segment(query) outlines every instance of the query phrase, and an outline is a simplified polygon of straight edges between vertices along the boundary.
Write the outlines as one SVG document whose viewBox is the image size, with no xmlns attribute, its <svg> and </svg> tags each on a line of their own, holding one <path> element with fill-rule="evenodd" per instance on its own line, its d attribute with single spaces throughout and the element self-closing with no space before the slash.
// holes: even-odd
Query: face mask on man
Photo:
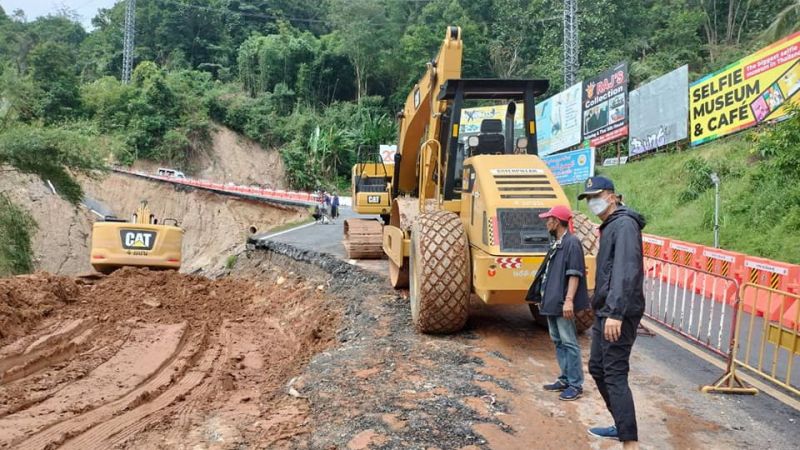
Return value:
<svg viewBox="0 0 800 450">
<path fill-rule="evenodd" d="M 607 200 L 603 198 L 598 197 L 589 199 L 587 203 L 590 210 L 594 215 L 598 216 L 608 209 L 609 205 Z"/>
</svg>

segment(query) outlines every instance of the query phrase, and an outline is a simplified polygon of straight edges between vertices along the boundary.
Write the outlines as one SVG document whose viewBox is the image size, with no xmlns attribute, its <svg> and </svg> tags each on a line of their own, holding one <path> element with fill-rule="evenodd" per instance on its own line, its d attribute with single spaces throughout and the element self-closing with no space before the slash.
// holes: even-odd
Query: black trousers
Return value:
<svg viewBox="0 0 800 450">
<path fill-rule="evenodd" d="M 615 342 L 610 342 L 605 339 L 604 334 L 605 318 L 596 317 L 592 329 L 592 341 L 588 368 L 608 409 L 612 415 L 621 441 L 638 441 L 638 432 L 633 397 L 628 383 L 629 361 L 632 347 L 637 335 L 637 330 L 641 317 L 625 317 L 622 322 L 621 337 Z"/>
</svg>

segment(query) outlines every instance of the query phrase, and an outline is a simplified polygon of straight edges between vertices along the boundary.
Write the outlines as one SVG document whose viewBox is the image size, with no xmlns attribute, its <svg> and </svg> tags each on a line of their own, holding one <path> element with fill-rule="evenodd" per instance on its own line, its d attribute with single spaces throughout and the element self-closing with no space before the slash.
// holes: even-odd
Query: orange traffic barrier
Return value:
<svg viewBox="0 0 800 450">
<path fill-rule="evenodd" d="M 670 273 L 666 273 L 662 272 L 662 277 L 666 282 L 668 277 L 671 283 L 675 283 L 682 288 L 695 285 L 694 281 L 695 271 L 688 270 L 701 267 L 697 264 L 698 257 L 704 246 L 681 241 L 671 240 L 668 245 L 666 256 L 673 264 L 667 267 Z"/>
<path fill-rule="evenodd" d="M 663 264 L 661 260 L 665 259 L 666 250 L 669 240 L 660 237 L 644 234 L 643 233 L 642 238 L 644 262 L 644 266 L 647 276 L 651 276 L 658 277 L 662 275 L 663 269 Z"/>
<path fill-rule="evenodd" d="M 789 292 L 789 288 L 794 288 L 800 275 L 800 266 L 752 257 L 745 257 L 742 280 L 750 284 L 765 287 L 774 290 Z M 749 289 L 742 295 L 743 311 L 764 317 L 772 321 L 779 321 L 787 310 L 791 309 L 796 301 L 794 296 L 788 295 L 773 295 L 771 291 L 760 289 Z"/>
<path fill-rule="evenodd" d="M 700 267 L 708 272 L 725 277 L 732 277 L 736 278 L 741 282 L 741 272 L 744 265 L 744 260 L 746 255 L 739 253 L 713 248 L 704 248 L 700 255 L 701 262 Z M 725 302 L 732 305 L 734 303 L 737 293 L 730 290 L 718 292 L 714 290 L 714 280 L 709 278 L 705 280 L 702 286 L 697 286 L 697 289 L 703 289 L 697 293 L 712 293 L 713 298 L 720 302 Z"/>
</svg>

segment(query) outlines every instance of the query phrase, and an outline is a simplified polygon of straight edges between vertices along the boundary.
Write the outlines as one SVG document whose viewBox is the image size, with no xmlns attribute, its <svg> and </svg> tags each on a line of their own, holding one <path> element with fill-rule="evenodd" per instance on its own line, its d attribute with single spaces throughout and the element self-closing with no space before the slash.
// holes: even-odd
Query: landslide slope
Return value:
<svg viewBox="0 0 800 450">
<path fill-rule="evenodd" d="M 89 271 L 89 241 L 93 216 L 85 207 L 73 205 L 51 191 L 47 185 L 37 176 L 23 174 L 12 171 L 4 171 L 0 179 L 0 192 L 5 193 L 14 204 L 29 212 L 38 225 L 30 234 L 32 239 L 34 267 L 38 270 L 68 275 L 74 275 Z"/>
</svg>

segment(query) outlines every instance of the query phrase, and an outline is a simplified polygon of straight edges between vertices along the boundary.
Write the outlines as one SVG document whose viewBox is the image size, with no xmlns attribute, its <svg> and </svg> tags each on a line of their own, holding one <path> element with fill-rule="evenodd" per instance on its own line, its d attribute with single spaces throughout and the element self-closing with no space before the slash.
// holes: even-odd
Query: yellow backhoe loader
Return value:
<svg viewBox="0 0 800 450">
<path fill-rule="evenodd" d="M 160 225 L 148 206 L 143 200 L 130 221 L 107 216 L 103 221 L 95 222 L 92 230 L 91 253 L 91 263 L 94 269 L 102 273 L 109 273 L 123 266 L 136 266 L 154 269 L 167 269 L 178 270 L 181 266 L 183 230 L 174 219 L 166 219 Z"/>
<path fill-rule="evenodd" d="M 462 328 L 467 320 L 470 295 L 474 294 L 487 304 L 525 304 L 525 294 L 548 249 L 549 235 L 538 214 L 557 204 L 569 205 L 569 201 L 546 164 L 537 156 L 535 109 L 535 98 L 548 90 L 549 81 L 528 79 L 461 79 L 461 64 L 463 48 L 460 28 L 448 27 L 444 41 L 435 59 L 428 64 L 426 73 L 411 90 L 400 115 L 398 148 L 389 190 L 391 201 L 389 223 L 383 227 L 383 249 L 389 260 L 389 274 L 393 287 L 400 288 L 409 285 L 412 319 L 417 330 L 426 333 L 452 333 Z M 490 119 L 482 121 L 479 134 L 460 139 L 460 120 L 467 103 L 505 105 L 505 120 Z M 586 251 L 589 288 L 593 289 L 596 238 L 580 216 L 576 229 Z M 522 116 L 525 129 L 520 136 L 514 136 L 514 119 Z M 591 323 L 591 312 L 580 316 L 579 328 L 584 329 Z M 534 305 L 530 305 L 535 317 L 538 312 Z"/>
</svg>

